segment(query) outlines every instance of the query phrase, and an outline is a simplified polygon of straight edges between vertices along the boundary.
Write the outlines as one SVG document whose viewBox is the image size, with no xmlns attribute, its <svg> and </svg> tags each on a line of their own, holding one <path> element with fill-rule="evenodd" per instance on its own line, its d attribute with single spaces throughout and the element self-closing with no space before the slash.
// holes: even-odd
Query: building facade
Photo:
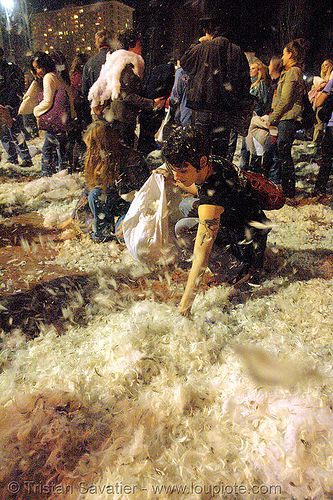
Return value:
<svg viewBox="0 0 333 500">
<path fill-rule="evenodd" d="M 133 27 L 134 9 L 118 1 L 107 1 L 93 4 L 79 6 L 69 5 L 59 10 L 36 13 L 31 16 L 31 31 L 33 50 L 43 51 L 48 53 L 54 50 L 59 50 L 63 52 L 70 65 L 77 52 L 84 52 L 90 57 L 95 50 L 94 39 L 95 33 L 100 29 L 105 27 L 114 35 L 120 30 Z"/>
</svg>

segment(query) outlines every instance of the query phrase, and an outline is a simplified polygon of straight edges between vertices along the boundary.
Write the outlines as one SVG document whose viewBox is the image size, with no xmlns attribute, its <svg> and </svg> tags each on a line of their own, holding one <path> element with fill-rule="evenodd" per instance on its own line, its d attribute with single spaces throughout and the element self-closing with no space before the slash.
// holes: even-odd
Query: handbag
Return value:
<svg viewBox="0 0 333 500">
<path fill-rule="evenodd" d="M 175 246 L 170 237 L 169 232 L 168 210 L 164 182 L 164 178 L 162 174 L 153 173 L 138 192 L 135 196 L 125 217 L 122 226 L 125 243 L 130 254 L 134 259 L 147 264 L 150 266 L 164 260 L 172 260 L 176 253 Z"/>
<path fill-rule="evenodd" d="M 253 197 L 258 201 L 260 205 L 263 210 L 277 210 L 283 207 L 286 201 L 285 196 L 282 191 L 278 189 L 276 185 L 270 181 L 261 174 L 255 172 L 249 171 L 242 171 L 243 175 L 247 181 L 247 185 Z"/>
<path fill-rule="evenodd" d="M 65 89 L 59 89 L 55 91 L 52 105 L 50 109 L 43 114 L 38 117 L 38 128 L 48 132 L 54 134 L 62 133 L 67 131 L 69 127 L 71 119 L 69 96 Z M 39 103 L 43 98 L 42 92 L 40 97 L 39 95 Z"/>
<path fill-rule="evenodd" d="M 329 93 L 331 94 L 328 94 L 322 105 L 318 108 L 318 112 L 317 113 L 318 117 L 322 122 L 327 123 L 329 122 L 332 116 L 333 112 L 333 93 Z"/>
<path fill-rule="evenodd" d="M 158 130 L 155 135 L 155 139 L 156 143 L 160 146 L 162 146 L 164 142 L 170 135 L 172 131 L 173 123 L 173 119 L 171 114 L 171 110 L 170 106 L 169 106 L 164 117 Z"/>
</svg>

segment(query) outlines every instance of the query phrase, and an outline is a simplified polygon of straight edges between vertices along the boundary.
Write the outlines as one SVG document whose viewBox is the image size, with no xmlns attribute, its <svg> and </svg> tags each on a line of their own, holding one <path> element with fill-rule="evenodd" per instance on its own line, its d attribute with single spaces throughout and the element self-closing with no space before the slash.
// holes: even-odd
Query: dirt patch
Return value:
<svg viewBox="0 0 333 500">
<path fill-rule="evenodd" d="M 54 264 L 54 260 L 58 252 L 57 245 L 61 240 L 61 231 L 57 229 L 49 229 L 44 227 L 42 217 L 35 213 L 30 213 L 6 218 L 0 225 L 0 295 L 7 296 L 29 290 L 38 284 L 63 276 L 75 275 L 79 272 L 75 269 L 71 270 Z"/>
</svg>

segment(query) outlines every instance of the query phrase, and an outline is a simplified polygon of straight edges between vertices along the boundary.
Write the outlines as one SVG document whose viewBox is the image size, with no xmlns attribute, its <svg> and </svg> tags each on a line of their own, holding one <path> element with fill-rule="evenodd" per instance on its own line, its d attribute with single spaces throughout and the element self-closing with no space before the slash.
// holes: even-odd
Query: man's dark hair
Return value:
<svg viewBox="0 0 333 500">
<path fill-rule="evenodd" d="M 205 137 L 197 130 L 190 127 L 186 129 L 180 126 L 176 128 L 166 141 L 162 149 L 162 156 L 164 161 L 175 167 L 179 167 L 184 166 L 186 162 L 190 163 L 198 172 L 200 169 L 200 159 L 204 156 L 209 156 L 209 152 L 210 150 L 209 145 Z"/>
<path fill-rule="evenodd" d="M 126 30 L 119 32 L 117 36 L 118 40 L 120 43 L 123 49 L 128 50 L 131 46 L 131 48 L 135 47 L 136 43 L 140 40 L 141 40 L 141 34 L 139 31 L 132 29 L 126 29 Z"/>
<path fill-rule="evenodd" d="M 0 58 L 3 57 L 4 53 L 4 50 L 1 46 L 0 48 Z"/>
<path fill-rule="evenodd" d="M 217 36 L 221 34 L 221 28 L 220 23 L 217 17 L 213 16 L 207 16 L 199 19 L 199 24 L 200 28 L 205 32 L 203 33 L 208 33 L 213 36 Z"/>
</svg>

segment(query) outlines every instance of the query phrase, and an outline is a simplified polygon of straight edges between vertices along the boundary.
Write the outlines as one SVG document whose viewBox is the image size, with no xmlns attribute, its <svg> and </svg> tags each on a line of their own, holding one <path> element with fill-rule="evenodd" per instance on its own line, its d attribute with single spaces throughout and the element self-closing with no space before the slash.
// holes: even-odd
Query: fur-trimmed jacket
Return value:
<svg viewBox="0 0 333 500">
<path fill-rule="evenodd" d="M 121 49 L 107 55 L 106 63 L 102 67 L 99 77 L 90 89 L 88 96 L 92 108 L 107 104 L 107 106 L 104 111 L 104 118 L 110 121 L 115 120 L 128 123 L 135 124 L 137 116 L 140 110 L 152 111 L 154 106 L 154 100 L 142 97 L 143 92 L 142 79 L 144 67 L 144 62 L 141 56 L 130 51 Z"/>
</svg>

